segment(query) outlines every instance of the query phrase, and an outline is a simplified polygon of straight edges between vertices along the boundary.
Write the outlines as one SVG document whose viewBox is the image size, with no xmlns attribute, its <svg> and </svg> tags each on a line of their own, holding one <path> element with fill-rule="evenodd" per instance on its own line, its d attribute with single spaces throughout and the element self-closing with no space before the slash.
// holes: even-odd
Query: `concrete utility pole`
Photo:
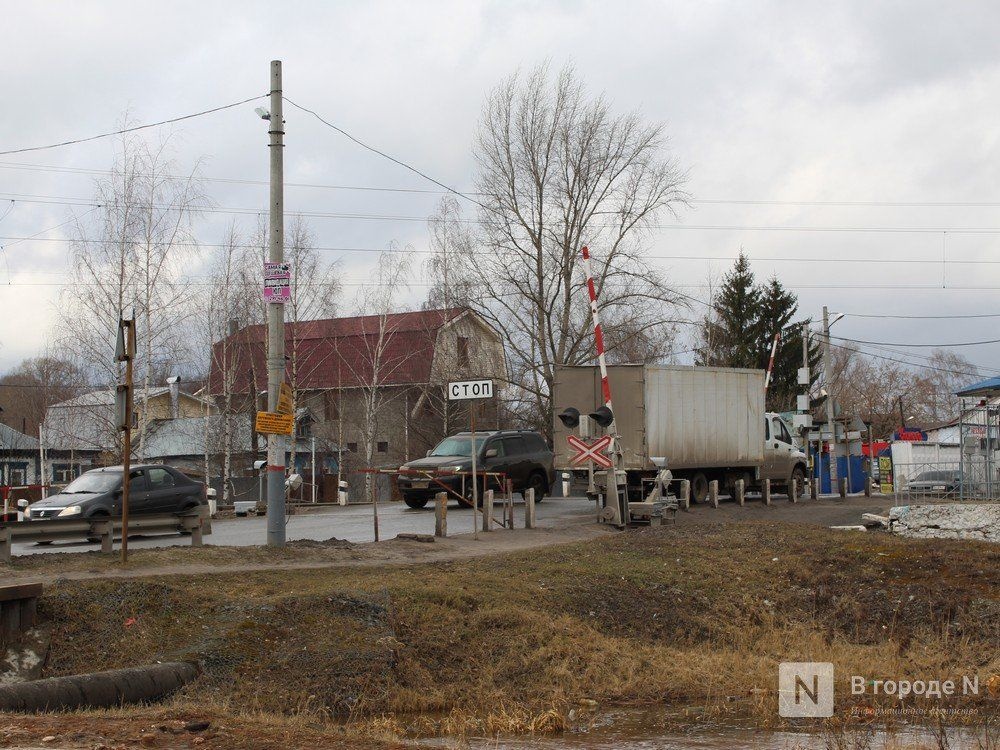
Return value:
<svg viewBox="0 0 1000 750">
<path fill-rule="evenodd" d="M 827 392 L 825 403 L 827 425 L 831 433 L 830 446 L 829 470 L 831 483 L 831 491 L 833 488 L 833 483 L 837 478 L 836 455 L 836 427 L 834 421 L 834 409 L 832 385 L 831 340 L 828 308 L 824 305 L 823 310 L 824 344 L 824 376 Z"/>
<path fill-rule="evenodd" d="M 270 88 L 269 145 L 270 167 L 269 234 L 268 260 L 273 263 L 283 263 L 283 152 L 282 75 L 281 60 L 270 62 Z M 284 435 L 269 434 L 267 440 L 267 545 L 285 547 L 285 501 L 286 439 Z M 273 412 L 277 410 L 280 387 L 284 380 L 285 366 L 284 303 L 272 302 L 267 305 L 267 325 L 268 411 Z"/>
</svg>

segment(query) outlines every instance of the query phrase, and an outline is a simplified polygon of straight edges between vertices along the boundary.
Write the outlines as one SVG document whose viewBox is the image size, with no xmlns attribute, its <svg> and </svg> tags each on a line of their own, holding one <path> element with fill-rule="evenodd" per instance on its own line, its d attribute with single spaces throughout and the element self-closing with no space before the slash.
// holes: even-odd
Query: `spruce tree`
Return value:
<svg viewBox="0 0 1000 750">
<path fill-rule="evenodd" d="M 797 380 L 798 369 L 802 366 L 801 327 L 795 319 L 798 309 L 797 296 L 785 288 L 775 275 L 764 284 L 758 285 L 746 255 L 743 250 L 725 277 L 719 294 L 702 327 L 702 345 L 695 364 L 726 367 L 766 369 L 775 333 L 782 333 L 767 397 L 767 410 L 783 411 L 795 409 L 795 396 L 803 391 Z M 818 374 L 819 350 L 817 344 L 811 344 L 809 353 L 810 367 L 814 377 Z"/>
<path fill-rule="evenodd" d="M 719 294 L 714 301 L 714 308 L 707 317 L 703 329 L 704 342 L 698 358 L 698 364 L 716 366 L 753 368 L 758 367 L 759 342 L 761 337 L 759 322 L 760 317 L 761 291 L 756 285 L 748 258 L 742 250 L 732 268 L 725 276 Z"/>
</svg>

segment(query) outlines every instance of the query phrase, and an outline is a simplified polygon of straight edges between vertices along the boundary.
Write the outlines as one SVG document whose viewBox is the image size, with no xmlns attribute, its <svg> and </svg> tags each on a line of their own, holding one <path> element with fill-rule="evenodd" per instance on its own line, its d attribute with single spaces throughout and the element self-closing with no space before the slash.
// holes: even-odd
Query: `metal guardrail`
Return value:
<svg viewBox="0 0 1000 750">
<path fill-rule="evenodd" d="M 122 528 L 122 517 L 102 517 L 82 520 L 41 520 L 13 522 L 0 526 L 0 562 L 11 562 L 13 542 L 47 542 L 79 539 L 101 538 L 101 553 L 113 553 L 113 541 L 116 534 L 120 535 Z M 145 532 L 166 532 L 173 531 L 190 533 L 192 546 L 202 546 L 204 535 L 211 534 L 211 519 L 207 507 L 201 507 L 196 513 L 180 514 L 162 514 L 130 517 L 128 527 L 130 536 Z"/>
</svg>

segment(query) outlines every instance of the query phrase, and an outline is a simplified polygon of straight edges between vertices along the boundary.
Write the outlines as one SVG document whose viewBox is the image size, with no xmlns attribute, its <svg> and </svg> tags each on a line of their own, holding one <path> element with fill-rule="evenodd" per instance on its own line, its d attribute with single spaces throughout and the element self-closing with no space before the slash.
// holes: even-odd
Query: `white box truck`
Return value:
<svg viewBox="0 0 1000 750">
<path fill-rule="evenodd" d="M 758 490 L 763 480 L 769 478 L 777 491 L 786 491 L 792 480 L 797 480 L 800 493 L 804 491 L 807 468 L 806 455 L 795 447 L 789 427 L 778 414 L 764 412 L 764 370 L 706 367 L 650 365 L 616 365 L 608 368 L 616 424 L 630 500 L 642 500 L 644 480 L 651 480 L 662 467 L 670 470 L 674 478 L 691 480 L 691 501 L 700 503 L 707 496 L 709 480 L 719 480 L 721 492 L 731 493 L 737 479 L 743 479 L 749 491 Z M 596 366 L 561 366 L 556 369 L 553 393 L 555 463 L 557 470 L 581 470 L 571 462 L 574 452 L 566 438 L 579 430 L 565 427 L 557 416 L 570 406 L 585 415 L 603 405 L 600 372 Z M 603 430 L 585 418 L 580 425 L 591 438 L 599 437 Z"/>
</svg>

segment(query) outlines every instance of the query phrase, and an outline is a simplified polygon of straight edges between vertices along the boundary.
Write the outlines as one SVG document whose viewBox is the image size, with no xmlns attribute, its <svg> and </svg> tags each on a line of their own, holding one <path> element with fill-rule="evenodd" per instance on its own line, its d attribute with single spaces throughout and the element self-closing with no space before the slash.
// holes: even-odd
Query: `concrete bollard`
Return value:
<svg viewBox="0 0 1000 750">
<path fill-rule="evenodd" d="M 870 476 L 866 478 L 864 496 L 870 498 L 873 493 L 873 481 Z"/>
<path fill-rule="evenodd" d="M 762 487 L 762 498 L 763 504 L 767 506 L 771 505 L 771 479 L 764 479 Z"/>
<path fill-rule="evenodd" d="M 812 500 L 817 500 L 819 496 L 819 490 L 820 482 L 819 478 L 813 478 L 810 482 L 810 496 Z"/>
<path fill-rule="evenodd" d="M 791 503 L 795 503 L 798 501 L 799 493 L 800 493 L 799 482 L 797 478 L 793 478 L 790 483 L 790 494 L 789 499 Z"/>
<path fill-rule="evenodd" d="M 713 508 L 719 508 L 719 484 L 718 480 L 711 480 L 709 483 L 709 499 Z"/>
<path fill-rule="evenodd" d="M 841 498 L 846 498 L 848 493 L 847 492 L 848 489 L 846 477 L 839 480 L 839 493 Z"/>
<path fill-rule="evenodd" d="M 690 510 L 690 480 L 680 480 L 680 490 L 679 505 L 683 510 L 688 511 Z"/>
<path fill-rule="evenodd" d="M 735 481 L 735 489 L 736 499 L 739 505 L 742 506 L 745 504 L 745 482 L 742 478 Z"/>
<path fill-rule="evenodd" d="M 448 496 L 446 492 L 440 492 L 435 494 L 435 537 L 447 537 L 447 508 Z"/>
<path fill-rule="evenodd" d="M 525 529 L 531 529 L 535 527 L 535 496 L 533 488 L 530 488 L 525 491 Z"/>
<path fill-rule="evenodd" d="M 490 532 L 492 528 L 494 504 L 494 490 L 487 490 L 484 495 L 483 502 L 482 529 L 485 532 Z"/>
</svg>

